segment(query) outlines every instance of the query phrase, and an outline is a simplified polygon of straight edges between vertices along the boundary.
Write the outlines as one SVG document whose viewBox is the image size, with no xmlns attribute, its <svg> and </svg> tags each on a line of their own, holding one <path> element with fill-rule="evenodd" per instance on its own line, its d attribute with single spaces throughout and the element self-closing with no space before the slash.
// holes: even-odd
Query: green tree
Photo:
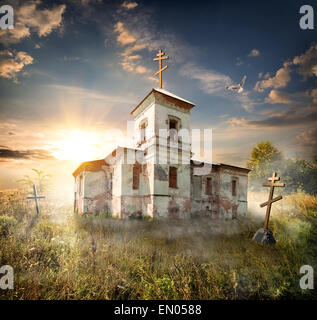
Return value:
<svg viewBox="0 0 317 320">
<path fill-rule="evenodd" d="M 246 164 L 247 168 L 251 169 L 250 176 L 251 180 L 258 180 L 266 178 L 270 175 L 272 170 L 273 164 L 277 165 L 283 158 L 282 153 L 269 141 L 264 141 L 257 143 L 257 146 L 252 149 L 250 158 Z"/>
<path fill-rule="evenodd" d="M 288 193 L 300 191 L 301 190 L 307 193 L 313 194 L 317 194 L 317 156 L 313 157 L 312 161 L 310 162 L 306 160 L 298 158 L 296 160 L 284 158 L 281 153 L 271 142 L 268 141 L 264 142 L 259 142 L 256 147 L 253 148 L 251 152 L 251 156 L 246 166 L 252 170 L 249 175 L 250 182 L 253 187 L 262 188 L 262 183 L 267 181 L 267 178 L 272 175 L 272 171 L 276 171 L 278 175 L 285 184 L 285 189 L 282 190 Z"/>
</svg>

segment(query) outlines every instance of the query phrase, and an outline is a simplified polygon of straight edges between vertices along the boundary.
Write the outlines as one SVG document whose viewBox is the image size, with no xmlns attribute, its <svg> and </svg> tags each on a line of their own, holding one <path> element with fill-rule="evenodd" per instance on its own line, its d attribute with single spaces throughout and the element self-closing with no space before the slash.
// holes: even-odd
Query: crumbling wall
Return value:
<svg viewBox="0 0 317 320">
<path fill-rule="evenodd" d="M 169 187 L 169 169 L 170 165 L 156 164 L 154 172 L 154 190 L 153 217 L 158 218 L 189 218 L 191 209 L 190 204 L 190 165 L 171 165 L 177 168 L 177 188 Z"/>
<path fill-rule="evenodd" d="M 192 198 L 191 207 L 191 216 L 208 216 L 214 218 L 218 217 L 219 184 L 219 173 L 217 169 L 210 167 L 211 171 L 208 172 L 208 174 L 194 174 L 194 166 L 192 166 L 191 175 L 191 200 Z M 210 180 L 210 192 L 207 192 L 207 186 L 206 186 L 208 177 Z"/>
<path fill-rule="evenodd" d="M 239 216 L 246 215 L 247 211 L 247 199 L 248 177 L 248 173 L 243 169 L 217 164 L 212 166 L 212 171 L 206 175 L 194 175 L 192 166 L 191 187 L 191 210 L 192 216 L 209 216 L 212 218 L 222 218 L 229 219 L 236 218 Z M 211 190 L 210 194 L 207 194 L 206 189 L 207 178 L 211 178 Z M 232 181 L 236 180 L 236 195 L 233 195 L 232 190 Z"/>
<path fill-rule="evenodd" d="M 224 218 L 236 218 L 242 215 L 246 215 L 247 211 L 247 197 L 248 179 L 248 175 L 244 171 L 237 169 L 232 169 L 224 168 L 220 170 L 220 179 L 219 202 L 219 215 Z M 236 180 L 236 195 L 233 194 L 232 185 L 232 180 Z"/>
<path fill-rule="evenodd" d="M 87 213 L 98 213 L 96 212 L 111 213 L 112 211 L 112 195 L 111 184 L 108 182 L 111 178 L 111 173 L 105 170 L 101 170 L 96 172 L 92 172 L 86 171 L 84 177 L 84 195 L 83 199 L 84 203 L 84 212 Z"/>
</svg>

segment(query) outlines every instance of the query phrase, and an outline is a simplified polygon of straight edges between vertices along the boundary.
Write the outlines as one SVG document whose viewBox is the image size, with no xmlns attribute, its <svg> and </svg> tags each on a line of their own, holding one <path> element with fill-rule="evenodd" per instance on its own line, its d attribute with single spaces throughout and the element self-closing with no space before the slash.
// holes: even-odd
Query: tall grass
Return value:
<svg viewBox="0 0 317 320">
<path fill-rule="evenodd" d="M 42 204 L 41 216 L 36 220 L 34 208 L 17 195 L 7 201 L 2 200 L 0 207 L 0 266 L 7 264 L 13 266 L 15 274 L 13 290 L 0 290 L 0 299 L 283 299 L 287 298 L 304 299 L 316 299 L 316 291 L 299 289 L 299 280 L 301 276 L 299 270 L 302 265 L 310 263 L 317 271 L 316 250 L 316 241 L 317 197 L 299 193 L 287 196 L 283 201 L 284 205 L 272 215 L 270 226 L 278 243 L 274 246 L 261 246 L 251 241 L 252 236 L 262 223 L 250 213 L 247 218 L 227 221 L 206 219 L 157 221 L 119 220 L 94 216 L 84 218 L 73 215 L 71 208 Z"/>
</svg>

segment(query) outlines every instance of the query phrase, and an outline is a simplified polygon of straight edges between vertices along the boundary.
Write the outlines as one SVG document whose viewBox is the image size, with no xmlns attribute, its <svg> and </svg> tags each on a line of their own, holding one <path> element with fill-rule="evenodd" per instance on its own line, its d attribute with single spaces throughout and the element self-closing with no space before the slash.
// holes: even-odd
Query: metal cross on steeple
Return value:
<svg viewBox="0 0 317 320">
<path fill-rule="evenodd" d="M 267 206 L 266 215 L 264 226 L 264 229 L 268 229 L 270 214 L 272 203 L 273 203 L 282 199 L 282 196 L 279 196 L 273 199 L 274 189 L 276 187 L 284 187 L 285 185 L 285 183 L 277 183 L 274 181 L 279 181 L 281 177 L 277 177 L 277 176 L 276 172 L 273 172 L 272 177 L 268 178 L 268 180 L 272 182 L 268 183 L 264 183 L 263 186 L 268 187 L 270 187 L 269 200 L 261 204 L 260 205 L 261 208 Z"/>
<path fill-rule="evenodd" d="M 39 196 L 37 193 L 37 189 L 35 183 L 33 186 L 34 196 L 28 196 L 27 199 L 35 199 L 36 206 L 36 210 L 38 215 L 40 214 L 40 211 L 38 199 L 45 198 L 45 196 Z"/>
<path fill-rule="evenodd" d="M 168 66 L 166 66 L 162 68 L 162 60 L 164 60 L 168 59 L 168 56 L 163 56 L 166 54 L 161 50 L 159 50 L 158 55 L 157 53 L 158 58 L 154 58 L 153 61 L 159 61 L 159 69 L 155 74 L 156 77 L 159 73 L 159 88 L 162 88 L 162 72 L 168 68 Z"/>
</svg>

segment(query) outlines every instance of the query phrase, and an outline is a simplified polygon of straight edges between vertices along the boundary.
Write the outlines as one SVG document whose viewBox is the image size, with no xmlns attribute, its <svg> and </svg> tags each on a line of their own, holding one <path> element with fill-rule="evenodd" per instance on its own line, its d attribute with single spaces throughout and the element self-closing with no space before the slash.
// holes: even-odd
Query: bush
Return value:
<svg viewBox="0 0 317 320">
<path fill-rule="evenodd" d="M 5 216 L 7 215 L 3 215 L 1 216 L 0 217 L 0 237 L 7 237 L 12 231 L 17 222 L 13 217 Z"/>
</svg>

